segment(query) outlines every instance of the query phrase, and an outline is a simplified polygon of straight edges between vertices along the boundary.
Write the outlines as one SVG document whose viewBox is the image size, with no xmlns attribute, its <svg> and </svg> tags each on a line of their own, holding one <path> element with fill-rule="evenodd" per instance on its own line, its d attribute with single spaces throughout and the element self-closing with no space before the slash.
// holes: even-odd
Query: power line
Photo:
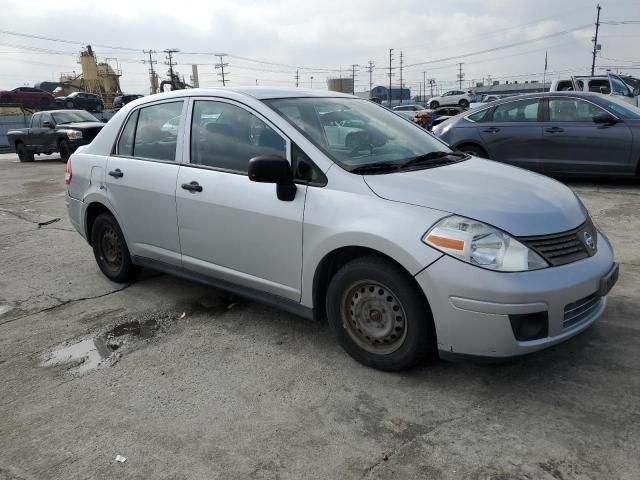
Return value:
<svg viewBox="0 0 640 480">
<path fill-rule="evenodd" d="M 5 30 L 0 30 L 0 34 L 1 33 L 9 35 L 18 36 L 42 40 L 52 41 L 56 42 L 63 43 L 78 45 L 82 45 L 91 44 L 96 47 L 112 49 L 113 50 L 122 50 L 134 52 L 140 52 L 142 49 L 136 49 L 128 47 L 110 46 L 102 44 L 98 44 L 90 42 L 83 42 L 75 41 L 64 39 L 60 39 L 38 35 Z"/>
</svg>

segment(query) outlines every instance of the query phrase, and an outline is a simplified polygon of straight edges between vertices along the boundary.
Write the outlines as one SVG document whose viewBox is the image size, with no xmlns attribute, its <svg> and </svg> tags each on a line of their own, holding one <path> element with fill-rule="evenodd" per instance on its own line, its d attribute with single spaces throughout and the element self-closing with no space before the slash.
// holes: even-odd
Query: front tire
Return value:
<svg viewBox="0 0 640 480">
<path fill-rule="evenodd" d="M 121 283 L 126 283 L 136 278 L 141 268 L 133 264 L 123 233 L 114 217 L 110 214 L 106 213 L 102 213 L 97 217 L 92 226 L 91 235 L 92 245 L 96 261 L 103 274 L 113 281 Z"/>
<path fill-rule="evenodd" d="M 66 108 L 69 109 L 74 109 L 75 106 L 73 102 L 71 101 L 67 101 L 65 104 Z"/>
<path fill-rule="evenodd" d="M 69 159 L 72 152 L 71 153 L 71 148 L 69 144 L 66 140 L 61 140 L 59 143 L 58 147 L 60 155 L 61 160 L 65 163 L 67 163 Z"/>
<path fill-rule="evenodd" d="M 459 106 L 464 109 L 467 109 L 469 106 L 469 101 L 465 99 L 461 99 L 459 102 Z"/>
<path fill-rule="evenodd" d="M 16 151 L 20 162 L 33 162 L 34 160 L 34 153 L 26 148 L 26 147 L 23 143 L 19 143 L 16 147 Z"/>
<path fill-rule="evenodd" d="M 355 259 L 338 270 L 331 280 L 327 293 L 326 304 L 329 323 L 344 350 L 360 363 L 380 370 L 395 371 L 410 368 L 436 356 L 437 349 L 435 330 L 429 306 L 422 293 L 409 275 L 392 261 L 372 256 Z"/>
<path fill-rule="evenodd" d="M 438 101 L 432 101 L 429 105 L 429 106 L 431 109 L 435 109 L 439 107 L 439 105 L 440 105 Z"/>
<path fill-rule="evenodd" d="M 97 106 L 96 104 L 95 111 L 98 113 L 102 112 L 103 108 L 102 104 L 98 104 Z"/>
<path fill-rule="evenodd" d="M 482 158 L 489 159 L 487 152 L 482 148 L 475 145 L 468 144 L 458 147 L 458 151 L 459 150 L 467 154 Z"/>
</svg>

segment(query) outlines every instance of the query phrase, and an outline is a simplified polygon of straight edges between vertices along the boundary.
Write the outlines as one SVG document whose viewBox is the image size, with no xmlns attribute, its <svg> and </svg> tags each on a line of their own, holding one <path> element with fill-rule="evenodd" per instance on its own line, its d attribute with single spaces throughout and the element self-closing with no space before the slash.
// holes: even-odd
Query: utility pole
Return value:
<svg viewBox="0 0 640 480">
<path fill-rule="evenodd" d="M 224 53 L 221 53 L 217 54 L 213 54 L 221 59 L 219 64 L 215 64 L 215 70 L 220 69 L 221 73 L 217 74 L 221 76 L 221 80 L 218 80 L 223 83 L 223 87 L 226 86 L 227 81 L 228 81 L 225 76 L 225 71 L 224 68 L 230 64 L 224 62 L 223 59 L 228 54 Z M 226 75 L 228 75 L 227 71 Z"/>
<path fill-rule="evenodd" d="M 369 96 L 371 99 L 372 95 L 372 74 L 375 66 L 373 61 L 368 61 L 368 64 L 367 71 L 369 74 Z"/>
<path fill-rule="evenodd" d="M 462 71 L 462 67 L 463 63 L 458 63 L 459 69 L 458 79 L 459 81 L 459 88 L 462 89 L 462 84 L 464 77 L 464 75 Z"/>
<path fill-rule="evenodd" d="M 313 86 L 313 82 L 314 76 L 310 76 L 310 87 L 312 90 Z"/>
<path fill-rule="evenodd" d="M 593 51 L 593 56 L 591 70 L 591 74 L 593 77 L 595 68 L 596 54 L 598 50 L 598 43 L 597 45 L 598 34 L 600 22 L 599 23 L 600 12 L 602 7 L 598 3 L 597 8 L 597 17 L 595 25 L 596 25 L 595 35 L 593 39 L 594 46 Z"/>
<path fill-rule="evenodd" d="M 403 53 L 401 50 L 400 57 L 400 104 L 404 103 L 403 102 Z"/>
<path fill-rule="evenodd" d="M 433 87 L 435 83 L 435 79 L 431 79 L 429 80 L 430 86 L 430 94 L 432 98 L 434 94 L 433 90 Z"/>
<path fill-rule="evenodd" d="M 150 72 L 151 93 L 153 94 L 157 93 L 157 89 L 158 85 L 157 78 L 153 65 L 157 63 L 157 61 L 152 59 L 152 54 L 158 52 L 151 50 L 143 50 L 143 54 L 144 53 L 149 55 L 149 60 L 142 60 L 143 64 L 149 63 L 150 67 L 149 74 Z"/>
<path fill-rule="evenodd" d="M 176 77 L 174 73 L 173 67 L 175 64 L 173 61 L 173 55 L 174 53 L 178 53 L 180 51 L 177 49 L 167 49 L 163 52 L 167 54 L 165 64 L 169 66 L 169 74 L 172 87 L 173 88 L 175 84 Z"/>
<path fill-rule="evenodd" d="M 423 91 L 425 97 L 426 95 L 426 71 L 423 71 Z M 426 107 L 426 101 L 423 97 L 423 104 L 424 102 Z"/>
<path fill-rule="evenodd" d="M 360 66 L 357 64 L 352 64 L 352 94 L 355 95 L 355 84 L 356 72 L 356 68 Z"/>
<path fill-rule="evenodd" d="M 295 77 L 296 84 L 296 88 L 300 87 L 299 86 L 299 70 L 296 70 L 296 73 L 294 79 Z"/>
<path fill-rule="evenodd" d="M 389 87 L 387 99 L 388 101 L 388 106 L 390 109 L 391 105 L 391 96 L 392 84 L 392 80 L 393 72 L 392 74 L 393 66 L 392 68 L 393 50 L 395 49 L 389 49 L 389 74 L 388 72 L 389 80 Z"/>
</svg>

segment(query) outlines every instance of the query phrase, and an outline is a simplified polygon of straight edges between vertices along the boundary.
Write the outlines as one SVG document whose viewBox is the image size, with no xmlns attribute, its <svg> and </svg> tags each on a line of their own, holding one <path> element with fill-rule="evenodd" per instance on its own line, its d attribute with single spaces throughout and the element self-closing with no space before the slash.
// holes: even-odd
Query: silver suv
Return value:
<svg viewBox="0 0 640 480">
<path fill-rule="evenodd" d="M 384 370 L 400 370 L 436 356 L 439 351 L 501 358 L 528 353 L 559 343 L 589 327 L 601 314 L 619 271 L 609 242 L 593 225 L 585 208 L 568 187 L 546 177 L 458 152 L 419 127 L 372 102 L 332 92 L 260 88 L 185 90 L 146 97 L 123 106 L 90 145 L 78 149 L 66 166 L 67 206 L 72 223 L 92 246 L 98 266 L 107 277 L 118 282 L 131 281 L 144 266 L 233 291 L 311 318 L 327 318 L 344 349 L 360 362 Z M 178 116 L 176 129 L 162 128 Z"/>
</svg>

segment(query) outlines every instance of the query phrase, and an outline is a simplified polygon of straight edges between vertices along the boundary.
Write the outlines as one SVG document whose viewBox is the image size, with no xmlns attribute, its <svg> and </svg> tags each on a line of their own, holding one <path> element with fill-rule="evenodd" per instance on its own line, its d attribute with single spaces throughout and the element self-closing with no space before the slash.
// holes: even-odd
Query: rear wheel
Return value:
<svg viewBox="0 0 640 480">
<path fill-rule="evenodd" d="M 465 144 L 467 145 L 462 145 L 457 149 L 467 154 L 482 158 L 489 158 L 487 153 L 485 150 L 478 146 L 470 144 Z"/>
<path fill-rule="evenodd" d="M 66 163 L 68 161 L 71 154 L 71 148 L 69 144 L 66 140 L 61 140 L 59 143 L 58 147 L 60 155 L 61 160 Z"/>
<path fill-rule="evenodd" d="M 74 109 L 74 105 L 75 106 L 73 102 L 71 101 L 67 101 L 65 104 L 66 108 L 69 109 Z"/>
<path fill-rule="evenodd" d="M 98 104 L 97 106 L 96 104 L 95 111 L 99 113 L 102 112 L 103 108 L 102 104 Z"/>
<path fill-rule="evenodd" d="M 16 151 L 20 162 L 30 162 L 34 161 L 34 153 L 26 148 L 26 146 L 22 143 L 18 143 L 16 146 Z"/>
<path fill-rule="evenodd" d="M 467 109 L 469 106 L 469 101 L 465 99 L 461 99 L 459 102 L 459 106 L 463 108 L 463 109 Z"/>
<path fill-rule="evenodd" d="M 408 274 L 390 260 L 377 257 L 364 257 L 352 261 L 342 267 L 331 279 L 327 293 L 326 303 L 328 320 L 342 347 L 356 360 L 368 366 L 382 370 L 393 371 L 410 368 L 435 355 L 437 350 L 434 326 L 429 307 L 422 293 Z"/>
<path fill-rule="evenodd" d="M 92 226 L 91 235 L 92 245 L 96 261 L 103 274 L 113 281 L 123 283 L 133 280 L 138 274 L 141 268 L 133 264 L 124 236 L 117 222 L 111 214 L 103 213 L 97 217 Z"/>
<path fill-rule="evenodd" d="M 435 109 L 439 107 L 439 105 L 440 105 L 438 101 L 433 101 L 431 102 L 430 102 L 429 106 L 431 109 Z"/>
</svg>

